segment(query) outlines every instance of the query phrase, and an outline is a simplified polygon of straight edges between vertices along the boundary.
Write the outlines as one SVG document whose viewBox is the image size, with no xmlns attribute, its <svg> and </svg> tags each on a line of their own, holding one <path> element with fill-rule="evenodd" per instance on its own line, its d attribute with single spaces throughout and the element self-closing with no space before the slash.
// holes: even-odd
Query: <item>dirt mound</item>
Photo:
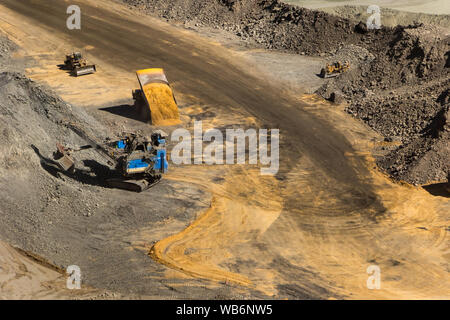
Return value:
<svg viewBox="0 0 450 320">
<path fill-rule="evenodd" d="M 375 59 L 375 57 L 370 51 L 365 48 L 351 44 L 341 47 L 336 53 L 333 57 L 333 61 L 328 61 L 331 63 L 337 61 L 344 61 L 344 60 L 349 62 L 352 69 L 355 68 L 360 67 L 361 65 L 369 63 Z"/>
<path fill-rule="evenodd" d="M 139 8 L 167 19 L 193 24 L 199 26 L 207 26 L 232 32 L 243 40 L 255 45 L 271 49 L 280 49 L 298 53 L 317 54 L 328 52 L 334 52 L 341 43 L 356 42 L 362 37 L 352 31 L 356 23 L 323 12 L 306 9 L 282 3 L 276 0 L 216 0 L 212 1 L 178 0 L 167 1 L 153 0 L 122 0 L 133 7 Z"/>
<path fill-rule="evenodd" d="M 392 90 L 405 85 L 420 85 L 437 78 L 444 78 L 450 74 L 450 69 L 448 69 L 449 37 L 445 34 L 445 30 L 431 26 L 415 25 L 417 26 L 399 27 L 388 33 L 388 38 L 378 42 L 370 40 L 370 44 L 360 44 L 376 58 L 370 60 L 366 59 L 358 68 L 353 68 L 353 71 L 327 82 L 323 87 L 332 86 L 341 87 L 349 100 L 355 95 L 365 93 L 368 89 L 372 91 Z M 345 54 L 337 54 L 330 57 L 329 60 L 345 59 Z M 326 90 L 318 90 L 321 95 Z"/>
<path fill-rule="evenodd" d="M 62 218 L 54 213 L 51 202 L 61 198 L 66 200 L 79 198 L 78 184 L 69 180 L 64 184 L 65 178 L 59 175 L 57 166 L 51 161 L 51 155 L 55 150 L 57 141 L 70 145 L 86 145 L 85 141 L 69 127 L 76 122 L 83 132 L 102 136 L 102 126 L 80 109 L 74 108 L 52 94 L 44 87 L 35 83 L 20 73 L 4 72 L 0 74 L 0 134 L 2 141 L 0 148 L 0 192 L 3 198 L 0 207 L 0 219 L 2 227 L 0 231 L 0 236 L 13 244 L 19 245 L 26 250 L 42 253 L 41 241 L 33 241 L 33 237 L 48 233 L 51 227 L 47 220 L 55 222 Z M 69 206 L 67 202 L 63 204 L 67 213 L 76 212 L 86 212 L 86 204 L 74 201 Z M 30 238 L 21 238 L 21 232 L 30 232 Z M 26 214 L 17 216 L 18 211 Z"/>
<path fill-rule="evenodd" d="M 70 128 L 70 124 L 76 122 L 84 127 L 87 132 L 92 131 L 87 128 L 95 128 L 97 132 L 89 134 L 102 136 L 101 132 L 102 126 L 80 109 L 74 108 L 55 96 L 48 93 L 45 88 L 35 83 L 20 73 L 2 72 L 0 76 L 0 96 L 3 97 L 0 107 L 2 135 L 4 143 L 0 146 L 3 149 L 0 156 L 1 170 L 8 170 L 12 167 L 16 170 L 21 170 L 30 166 L 30 154 L 35 154 L 30 145 L 37 142 L 35 137 L 39 137 L 38 143 L 44 146 L 46 153 L 54 148 L 56 141 L 72 144 L 77 143 L 86 143 Z"/>
<path fill-rule="evenodd" d="M 450 53 L 450 39 L 448 30 L 433 26 L 429 26 L 421 24 L 403 28 L 397 28 L 395 34 L 395 38 L 387 51 L 387 55 L 391 63 L 396 67 L 400 77 L 401 83 L 413 83 L 415 79 L 422 80 L 438 77 L 445 74 L 449 75 L 449 70 L 445 68 L 448 63 L 448 56 Z"/>
<path fill-rule="evenodd" d="M 378 164 L 394 177 L 416 184 L 426 184 L 435 181 L 446 181 L 449 172 L 446 163 L 446 137 L 441 137 L 438 133 L 437 123 L 448 108 L 448 100 L 446 96 L 450 87 L 449 49 L 449 38 L 445 30 L 434 26 L 415 25 L 415 26 L 395 28 L 394 38 L 388 45 L 374 47 L 375 59 L 366 62 L 337 78 L 329 80 L 317 92 L 329 100 L 334 92 L 342 95 L 350 102 L 346 110 L 362 120 L 389 139 L 403 141 L 402 145 L 384 158 L 378 159 Z M 330 59 L 343 59 L 342 55 L 337 54 Z M 435 156 L 428 155 L 433 145 Z M 421 166 L 416 165 L 420 159 Z"/>
<path fill-rule="evenodd" d="M 438 85 L 431 86 L 425 90 L 419 91 L 412 95 L 410 94 L 403 99 L 403 104 L 416 107 L 412 112 L 408 112 L 407 120 L 411 119 L 410 114 L 416 115 L 415 132 L 404 135 L 410 139 L 397 149 L 383 158 L 378 160 L 379 165 L 384 168 L 395 177 L 418 184 L 437 182 L 445 181 L 449 177 L 450 169 L 450 142 L 450 78 L 445 83 Z M 407 100 L 417 96 L 417 101 L 411 101 Z M 431 106 L 429 103 L 430 99 L 434 102 Z M 424 109 L 428 113 L 421 113 Z M 434 115 L 430 112 L 434 111 Z"/>
<path fill-rule="evenodd" d="M 350 104 L 348 111 L 365 121 L 373 128 L 387 137 L 398 137 L 405 141 L 407 141 L 418 135 L 435 135 L 436 125 L 436 117 L 444 111 L 445 103 L 441 98 L 448 90 L 450 79 L 446 79 L 448 81 L 431 83 L 411 90 L 410 88 L 402 88 L 397 91 L 391 91 L 387 94 L 373 94 L 367 95 Z"/>
</svg>

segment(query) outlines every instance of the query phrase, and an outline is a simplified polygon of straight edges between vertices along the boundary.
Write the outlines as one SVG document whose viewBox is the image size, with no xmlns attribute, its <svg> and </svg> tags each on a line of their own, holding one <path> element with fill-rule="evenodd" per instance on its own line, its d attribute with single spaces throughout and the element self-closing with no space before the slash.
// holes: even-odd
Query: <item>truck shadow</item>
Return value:
<svg viewBox="0 0 450 320">
<path fill-rule="evenodd" d="M 140 108 L 138 106 L 134 105 L 123 104 L 123 105 L 101 108 L 99 110 L 108 112 L 112 114 L 116 115 L 130 119 L 142 122 L 147 123 L 147 122 L 140 112 Z"/>
<path fill-rule="evenodd" d="M 437 184 L 433 184 L 421 187 L 424 189 L 429 193 L 434 196 L 438 196 L 443 197 L 450 198 L 450 191 L 449 193 L 450 187 L 450 183 L 435 183 Z"/>
</svg>

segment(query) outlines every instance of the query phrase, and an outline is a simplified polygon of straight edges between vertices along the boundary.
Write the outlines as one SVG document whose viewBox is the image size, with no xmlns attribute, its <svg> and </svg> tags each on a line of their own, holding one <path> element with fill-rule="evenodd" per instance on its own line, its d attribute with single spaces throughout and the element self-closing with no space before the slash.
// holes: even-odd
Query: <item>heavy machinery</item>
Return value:
<svg viewBox="0 0 450 320">
<path fill-rule="evenodd" d="M 321 69 L 320 76 L 323 78 L 334 76 L 345 72 L 350 68 L 350 64 L 346 61 L 347 62 L 342 63 L 339 61 L 332 64 L 327 64 L 326 67 Z"/>
<path fill-rule="evenodd" d="M 86 60 L 83 58 L 81 53 L 79 52 L 74 52 L 66 55 L 66 59 L 64 63 L 66 68 L 66 69 L 71 70 L 72 74 L 77 77 L 83 75 L 91 74 L 96 72 L 96 66 L 92 64 L 93 65 L 88 65 Z"/>
<path fill-rule="evenodd" d="M 180 123 L 178 107 L 172 88 L 170 86 L 163 69 L 159 68 L 152 68 L 137 71 L 136 74 L 141 88 L 133 91 L 133 99 L 135 100 L 135 104 L 142 120 L 150 122 L 154 125 L 172 125 Z"/>
<path fill-rule="evenodd" d="M 94 148 L 104 156 L 109 165 L 113 166 L 113 170 L 114 174 L 105 181 L 108 186 L 137 192 L 141 192 L 148 189 L 158 183 L 161 179 L 163 174 L 167 172 L 168 166 L 165 145 L 165 137 L 163 133 L 159 131 L 153 133 L 150 138 L 151 139 L 133 134 L 129 134 L 117 141 L 108 141 L 99 146 L 94 140 L 89 140 L 90 144 L 76 149 L 66 148 L 57 142 L 57 150 L 54 155 L 54 160 L 59 166 L 63 170 L 72 174 L 76 173 L 75 162 L 71 154 L 84 150 Z"/>
</svg>

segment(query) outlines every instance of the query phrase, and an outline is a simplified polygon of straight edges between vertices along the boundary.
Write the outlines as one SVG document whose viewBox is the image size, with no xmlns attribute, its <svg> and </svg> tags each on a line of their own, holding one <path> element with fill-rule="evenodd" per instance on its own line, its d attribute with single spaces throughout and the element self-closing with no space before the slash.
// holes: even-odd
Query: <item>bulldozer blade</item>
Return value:
<svg viewBox="0 0 450 320">
<path fill-rule="evenodd" d="M 148 182 L 150 181 L 144 179 L 140 180 L 127 180 L 119 179 L 115 178 L 117 179 L 109 179 L 106 181 L 107 183 L 110 187 L 122 189 L 131 191 L 136 192 L 142 192 L 152 187 L 161 181 L 161 179 L 156 180 L 152 182 Z"/>
<path fill-rule="evenodd" d="M 327 73 L 322 77 L 325 79 L 333 78 L 337 77 L 342 73 Z"/>
<path fill-rule="evenodd" d="M 77 77 L 80 76 L 90 74 L 92 74 L 96 72 L 96 67 L 95 65 L 91 65 L 91 66 L 80 67 L 75 69 L 74 72 Z"/>
<path fill-rule="evenodd" d="M 74 161 L 66 152 L 64 148 L 61 144 L 58 143 L 56 144 L 57 148 L 57 152 L 56 156 L 54 160 L 62 170 L 67 171 L 73 170 L 74 166 Z"/>
</svg>

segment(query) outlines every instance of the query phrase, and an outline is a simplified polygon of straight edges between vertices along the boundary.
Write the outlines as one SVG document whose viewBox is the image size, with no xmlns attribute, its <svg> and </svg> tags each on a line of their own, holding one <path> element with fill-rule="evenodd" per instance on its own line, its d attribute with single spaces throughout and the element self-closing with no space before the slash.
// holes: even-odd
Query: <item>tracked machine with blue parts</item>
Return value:
<svg viewBox="0 0 450 320">
<path fill-rule="evenodd" d="M 75 164 L 72 154 L 83 150 L 95 148 L 104 157 L 113 168 L 114 176 L 106 179 L 106 184 L 110 187 L 123 189 L 138 192 L 145 191 L 161 181 L 163 174 L 167 172 L 168 168 L 168 164 L 165 143 L 165 135 L 161 132 L 154 132 L 150 138 L 140 136 L 136 134 L 128 134 L 115 141 L 108 141 L 102 144 L 97 143 L 91 139 L 88 140 L 90 144 L 76 149 L 66 148 L 57 142 L 57 151 L 54 155 L 54 160 L 62 170 L 73 174 L 76 171 Z"/>
</svg>

